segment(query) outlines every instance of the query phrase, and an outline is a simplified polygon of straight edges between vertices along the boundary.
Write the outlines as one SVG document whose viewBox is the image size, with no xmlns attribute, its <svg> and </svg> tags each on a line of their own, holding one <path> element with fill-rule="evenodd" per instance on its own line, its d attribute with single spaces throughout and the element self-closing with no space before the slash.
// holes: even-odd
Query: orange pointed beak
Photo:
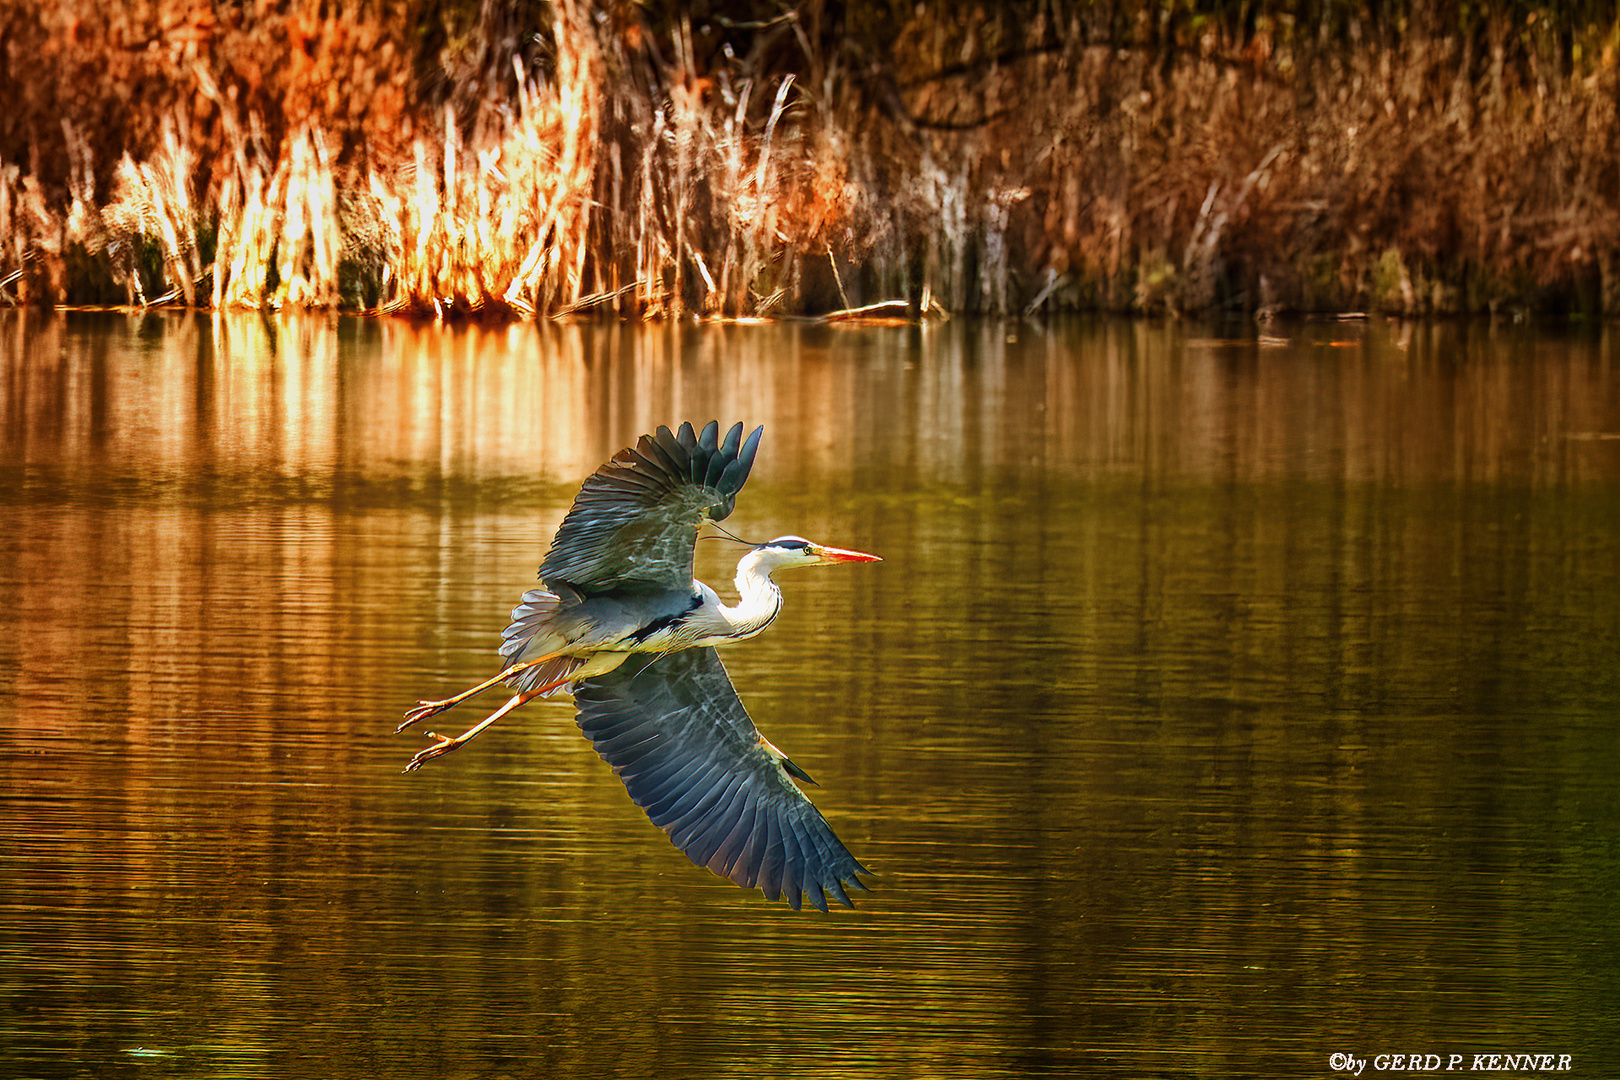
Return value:
<svg viewBox="0 0 1620 1080">
<path fill-rule="evenodd" d="M 814 550 L 822 563 L 878 562 L 883 560 L 877 556 L 856 551 L 819 546 Z"/>
</svg>

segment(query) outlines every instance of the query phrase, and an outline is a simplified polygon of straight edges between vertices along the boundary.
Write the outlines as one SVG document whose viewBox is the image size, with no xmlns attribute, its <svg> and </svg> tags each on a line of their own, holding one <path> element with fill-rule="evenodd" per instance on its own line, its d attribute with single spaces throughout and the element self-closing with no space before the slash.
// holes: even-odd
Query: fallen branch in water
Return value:
<svg viewBox="0 0 1620 1080">
<path fill-rule="evenodd" d="M 911 302 L 901 299 L 894 299 L 861 306 L 841 309 L 819 316 L 816 321 L 828 322 L 854 320 L 868 317 L 876 312 L 896 309 L 909 310 Z"/>
<path fill-rule="evenodd" d="M 557 310 L 549 317 L 562 318 L 604 303 L 616 300 L 646 285 L 644 281 L 636 280 L 617 289 L 597 293 L 583 297 Z"/>
</svg>

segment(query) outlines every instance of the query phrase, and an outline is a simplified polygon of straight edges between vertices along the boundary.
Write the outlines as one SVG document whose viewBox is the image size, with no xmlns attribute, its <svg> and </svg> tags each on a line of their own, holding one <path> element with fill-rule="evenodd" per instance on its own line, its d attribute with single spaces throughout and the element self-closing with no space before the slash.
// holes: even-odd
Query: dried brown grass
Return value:
<svg viewBox="0 0 1620 1080">
<path fill-rule="evenodd" d="M 898 299 L 923 314 L 939 308 L 1000 314 L 1066 308 L 1166 311 L 1356 308 L 1415 314 L 1545 306 L 1620 311 L 1620 77 L 1611 54 L 1581 66 L 1508 61 L 1508 26 L 1488 51 L 1424 25 L 1373 47 L 1311 50 L 1266 24 L 1242 40 L 1215 26 L 1175 51 L 1094 43 L 1082 26 L 1008 19 L 995 7 L 957 23 L 926 6 L 906 15 L 881 64 L 867 42 L 840 43 L 796 13 L 758 24 L 753 51 L 728 53 L 680 17 L 655 30 L 635 6 L 567 0 L 548 11 L 546 63 L 518 63 L 500 79 L 476 56 L 437 105 L 411 101 L 384 35 L 360 16 L 290 17 L 295 72 L 247 79 L 220 55 L 227 31 L 209 28 L 217 53 L 160 50 L 172 86 L 143 149 L 121 151 L 96 195 L 99 147 L 81 119 L 63 118 L 64 183 L 51 187 L 48 167 L 0 162 L 0 302 L 82 300 L 100 273 L 131 303 L 278 308 L 349 306 L 377 312 L 740 316 L 848 309 Z M 365 69 L 355 52 L 378 54 L 367 82 L 383 119 L 369 124 L 328 87 Z M 479 56 L 515 46 L 517 32 L 503 22 Z"/>
</svg>

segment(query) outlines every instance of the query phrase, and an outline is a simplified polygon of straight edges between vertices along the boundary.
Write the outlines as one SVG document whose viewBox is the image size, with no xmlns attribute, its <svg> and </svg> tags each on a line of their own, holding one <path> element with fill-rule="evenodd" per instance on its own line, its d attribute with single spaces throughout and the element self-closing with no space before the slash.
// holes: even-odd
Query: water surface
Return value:
<svg viewBox="0 0 1620 1080">
<path fill-rule="evenodd" d="M 1612 338 L 1480 325 L 1298 324 L 1280 346 L 1151 324 L 451 328 L 341 319 L 0 312 L 0 1047 L 9 1075 L 313 1076 L 766 1075 L 1237 1077 L 1330 1074 L 1333 1053 L 1569 1053 L 1575 1076 L 1615 1074 L 1620 836 L 1620 351 Z M 883 555 L 883 564 L 784 574 L 787 609 L 768 633 L 725 654 L 740 693 L 767 735 L 822 782 L 811 794 L 851 849 L 881 874 L 857 911 L 795 913 L 694 868 L 644 818 L 574 728 L 566 700 L 531 705 L 457 754 L 402 776 L 422 737 L 392 730 L 404 708 L 489 675 L 499 633 L 583 475 L 659 422 L 765 423 L 760 461 L 728 527 L 747 537 L 793 532 Z M 738 550 L 705 542 L 698 571 L 725 591 Z"/>
</svg>

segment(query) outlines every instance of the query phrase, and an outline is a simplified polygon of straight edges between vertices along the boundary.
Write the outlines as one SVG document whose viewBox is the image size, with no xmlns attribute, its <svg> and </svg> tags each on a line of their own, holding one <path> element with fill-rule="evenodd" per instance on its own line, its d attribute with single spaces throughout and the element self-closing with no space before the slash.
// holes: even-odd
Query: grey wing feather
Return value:
<svg viewBox="0 0 1620 1080">
<path fill-rule="evenodd" d="M 699 434 L 686 422 L 674 433 L 664 426 L 621 452 L 585 481 L 556 535 L 538 576 L 546 583 L 565 582 L 587 594 L 606 591 L 690 587 L 696 534 L 704 519 L 720 521 L 729 515 L 754 463 L 763 428 L 756 428 L 744 441 L 742 424 L 735 424 L 721 442 L 717 423 L 711 421 Z"/>
<path fill-rule="evenodd" d="M 643 666 L 637 658 L 611 673 L 581 682 L 573 690 L 581 729 L 625 785 L 632 799 L 693 861 L 745 887 L 759 887 L 770 900 L 784 898 L 798 911 L 802 893 L 824 912 L 828 896 L 853 907 L 845 887 L 867 890 L 857 875 L 871 873 L 851 855 L 813 804 L 802 794 L 776 755 L 767 750 L 713 647 L 666 654 Z"/>
</svg>

